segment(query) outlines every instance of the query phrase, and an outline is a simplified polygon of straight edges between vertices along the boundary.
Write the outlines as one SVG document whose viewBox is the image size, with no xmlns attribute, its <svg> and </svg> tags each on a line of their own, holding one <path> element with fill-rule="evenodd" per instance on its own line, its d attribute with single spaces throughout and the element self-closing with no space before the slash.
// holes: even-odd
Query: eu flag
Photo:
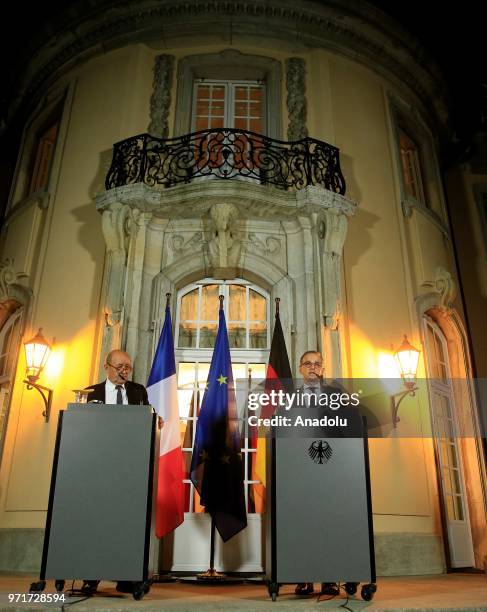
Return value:
<svg viewBox="0 0 487 612">
<path fill-rule="evenodd" d="M 206 391 L 204 395 L 197 423 L 191 466 L 191 479 L 201 498 L 201 503 L 210 514 L 224 543 L 247 526 L 243 477 L 243 465 L 241 451 L 241 440 L 238 425 L 235 394 L 228 339 L 222 299 L 220 295 L 219 327 L 208 377 Z"/>
</svg>

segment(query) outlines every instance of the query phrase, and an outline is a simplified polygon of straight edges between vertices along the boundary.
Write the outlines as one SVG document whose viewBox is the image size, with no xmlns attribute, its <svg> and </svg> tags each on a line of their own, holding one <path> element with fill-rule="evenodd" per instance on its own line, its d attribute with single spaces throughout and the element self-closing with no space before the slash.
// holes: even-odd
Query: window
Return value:
<svg viewBox="0 0 487 612">
<path fill-rule="evenodd" d="M 426 201 L 423 186 L 420 159 L 420 152 L 418 147 L 412 138 L 404 131 L 400 128 L 399 133 L 399 140 L 402 166 L 404 189 L 407 196 L 414 199 L 424 205 L 426 205 Z"/>
<path fill-rule="evenodd" d="M 432 402 L 432 420 L 441 472 L 440 473 L 445 511 L 449 522 L 465 521 L 466 519 L 462 469 L 458 441 L 455 412 L 455 403 L 449 364 L 446 340 L 440 328 L 427 316 L 425 322 L 427 358 L 430 391 Z"/>
<path fill-rule="evenodd" d="M 179 348 L 191 348 L 204 349 L 213 348 L 216 338 L 218 324 L 219 294 L 225 295 L 225 313 L 227 324 L 230 349 L 267 349 L 269 340 L 267 322 L 268 318 L 267 311 L 268 301 L 265 296 L 252 287 L 238 284 L 219 285 L 215 283 L 198 286 L 189 290 L 181 296 L 178 320 L 177 339 L 176 343 Z"/>
<path fill-rule="evenodd" d="M 281 62 L 272 58 L 241 53 L 234 49 L 228 49 L 216 54 L 198 54 L 185 57 L 178 61 L 178 85 L 174 131 L 174 136 L 181 136 L 200 129 L 217 128 L 223 127 L 250 130 L 277 139 L 282 138 L 281 73 Z"/>
<path fill-rule="evenodd" d="M 50 170 L 54 153 L 59 126 L 59 121 L 55 120 L 47 129 L 43 130 L 37 138 L 34 145 L 35 151 L 35 155 L 28 195 L 47 188 L 48 184 Z"/>
<path fill-rule="evenodd" d="M 0 331 L 0 460 L 2 453 L 7 425 L 10 400 L 14 379 L 20 341 L 20 336 L 22 316 L 22 309 L 18 308 L 7 320 Z"/>
<path fill-rule="evenodd" d="M 193 110 L 192 131 L 214 128 L 233 128 L 253 131 L 262 134 L 265 128 L 264 121 L 265 115 L 264 102 L 265 92 L 263 84 L 249 81 L 213 81 L 197 80 L 195 84 Z"/>
<path fill-rule="evenodd" d="M 244 281 L 223 282 L 209 279 L 182 289 L 178 297 L 175 338 L 178 386 L 178 397 L 181 427 L 181 441 L 185 463 L 185 512 L 204 512 L 198 495 L 189 479 L 189 475 L 197 419 L 203 398 L 218 326 L 219 295 L 225 295 L 224 305 L 228 331 L 234 380 L 236 385 L 239 416 L 244 424 L 242 454 L 244 465 L 244 485 L 248 513 L 256 512 L 254 488 L 259 483 L 251 477 L 256 450 L 256 439 L 247 429 L 247 421 L 245 411 L 247 383 L 250 374 L 253 382 L 264 378 L 269 352 L 269 295 L 261 289 Z"/>
</svg>

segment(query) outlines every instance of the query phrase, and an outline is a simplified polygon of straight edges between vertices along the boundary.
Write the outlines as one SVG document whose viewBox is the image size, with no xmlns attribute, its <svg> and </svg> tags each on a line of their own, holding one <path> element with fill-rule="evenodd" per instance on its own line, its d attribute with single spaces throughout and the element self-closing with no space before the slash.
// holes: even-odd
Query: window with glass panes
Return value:
<svg viewBox="0 0 487 612">
<path fill-rule="evenodd" d="M 1 459 L 7 426 L 11 394 L 13 385 L 20 342 L 20 337 L 22 317 L 22 309 L 17 309 L 9 318 L 5 323 L 0 331 L 0 461 Z"/>
<path fill-rule="evenodd" d="M 262 134 L 265 130 L 265 89 L 262 83 L 247 81 L 211 81 L 203 80 L 195 82 L 194 90 L 193 119 L 193 131 L 215 128 L 233 128 L 247 130 Z"/>
<path fill-rule="evenodd" d="M 218 324 L 219 294 L 225 297 L 224 304 L 231 354 L 233 375 L 236 387 L 239 416 L 242 427 L 242 455 L 244 462 L 244 480 L 247 509 L 250 513 L 258 511 L 255 501 L 254 488 L 260 482 L 254 478 L 256 439 L 247 429 L 246 408 L 246 396 L 249 374 L 252 382 L 264 378 L 269 352 L 269 295 L 261 289 L 243 281 L 221 282 L 209 280 L 187 287 L 178 294 L 175 340 L 178 382 L 178 397 L 181 427 L 181 440 L 185 462 L 185 512 L 204 512 L 197 493 L 189 479 L 189 473 L 197 419 L 204 395 Z"/>
<path fill-rule="evenodd" d="M 449 521 L 464 521 L 465 519 L 462 469 L 457 439 L 454 410 L 455 406 L 445 337 L 439 328 L 430 318 L 426 318 L 425 323 L 428 364 L 429 382 L 432 400 L 432 413 L 435 432 L 435 437 L 441 469 L 442 486 L 446 512 Z"/>
<path fill-rule="evenodd" d="M 31 181 L 29 188 L 29 195 L 41 190 L 47 188 L 50 170 L 54 153 L 59 125 L 57 120 L 40 134 L 37 140 L 35 157 L 32 174 Z"/>
<path fill-rule="evenodd" d="M 421 203 L 426 205 L 421 169 L 419 148 L 412 138 L 406 132 L 401 129 L 399 132 L 399 140 L 402 166 L 404 187 L 406 194 Z"/>
</svg>

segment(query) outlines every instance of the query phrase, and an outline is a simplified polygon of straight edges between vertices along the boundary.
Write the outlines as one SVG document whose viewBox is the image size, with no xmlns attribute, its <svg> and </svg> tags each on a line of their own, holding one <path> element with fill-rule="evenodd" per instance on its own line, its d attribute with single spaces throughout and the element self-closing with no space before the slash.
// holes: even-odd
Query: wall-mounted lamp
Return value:
<svg viewBox="0 0 487 612">
<path fill-rule="evenodd" d="M 394 354 L 395 359 L 398 365 L 400 373 L 404 383 L 406 390 L 391 396 L 391 401 L 392 419 L 393 427 L 396 427 L 399 421 L 398 412 L 399 406 L 401 402 L 407 395 L 414 396 L 418 388 L 415 383 L 420 351 L 410 344 L 405 334 L 402 343 Z"/>
<path fill-rule="evenodd" d="M 40 328 L 37 334 L 31 339 L 24 343 L 26 362 L 26 380 L 22 381 L 27 385 L 28 390 L 35 388 L 41 395 L 45 405 L 45 409 L 43 413 L 46 423 L 49 421 L 53 394 L 53 390 L 44 386 L 37 384 L 40 375 L 47 362 L 51 349 L 50 345 L 42 334 L 42 328 Z"/>
</svg>

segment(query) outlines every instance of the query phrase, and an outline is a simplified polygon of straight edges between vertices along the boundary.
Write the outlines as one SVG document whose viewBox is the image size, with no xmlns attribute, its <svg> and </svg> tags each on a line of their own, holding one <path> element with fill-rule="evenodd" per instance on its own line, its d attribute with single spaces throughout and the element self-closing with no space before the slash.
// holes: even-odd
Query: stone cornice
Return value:
<svg viewBox="0 0 487 612">
<path fill-rule="evenodd" d="M 161 218 L 199 218 L 206 214 L 214 203 L 230 204 L 238 208 L 240 218 L 282 219 L 283 220 L 295 218 L 297 214 L 309 214 L 331 209 L 340 214 L 351 216 L 355 214 L 356 204 L 344 196 L 316 186 L 310 186 L 298 191 L 286 191 L 245 181 L 202 180 L 186 185 L 180 185 L 167 189 L 155 189 L 141 183 L 116 188 L 99 194 L 96 198 L 96 208 L 101 212 L 110 209 L 113 205 L 120 204 L 146 212 L 150 212 Z"/>
<path fill-rule="evenodd" d="M 429 59 L 421 45 L 392 19 L 365 2 L 357 3 L 350 0 L 333 0 L 329 2 L 285 0 L 194 0 L 190 1 L 174 0 L 142 0 L 136 3 L 114 0 L 88 9 L 84 3 L 80 2 L 58 17 L 57 31 L 37 37 L 29 62 L 20 70 L 21 76 L 13 96 L 13 109 L 24 99 L 38 98 L 41 92 L 70 68 L 94 56 L 129 43 L 162 41 L 167 48 L 176 42 L 195 36 L 201 39 L 202 32 L 209 33 L 213 38 L 212 42 L 228 42 L 229 31 L 234 37 L 257 36 L 259 23 L 266 40 L 278 39 L 303 49 L 310 46 L 324 47 L 365 63 L 399 85 L 404 86 L 415 92 L 439 124 L 445 123 L 444 85 L 438 69 Z"/>
</svg>

